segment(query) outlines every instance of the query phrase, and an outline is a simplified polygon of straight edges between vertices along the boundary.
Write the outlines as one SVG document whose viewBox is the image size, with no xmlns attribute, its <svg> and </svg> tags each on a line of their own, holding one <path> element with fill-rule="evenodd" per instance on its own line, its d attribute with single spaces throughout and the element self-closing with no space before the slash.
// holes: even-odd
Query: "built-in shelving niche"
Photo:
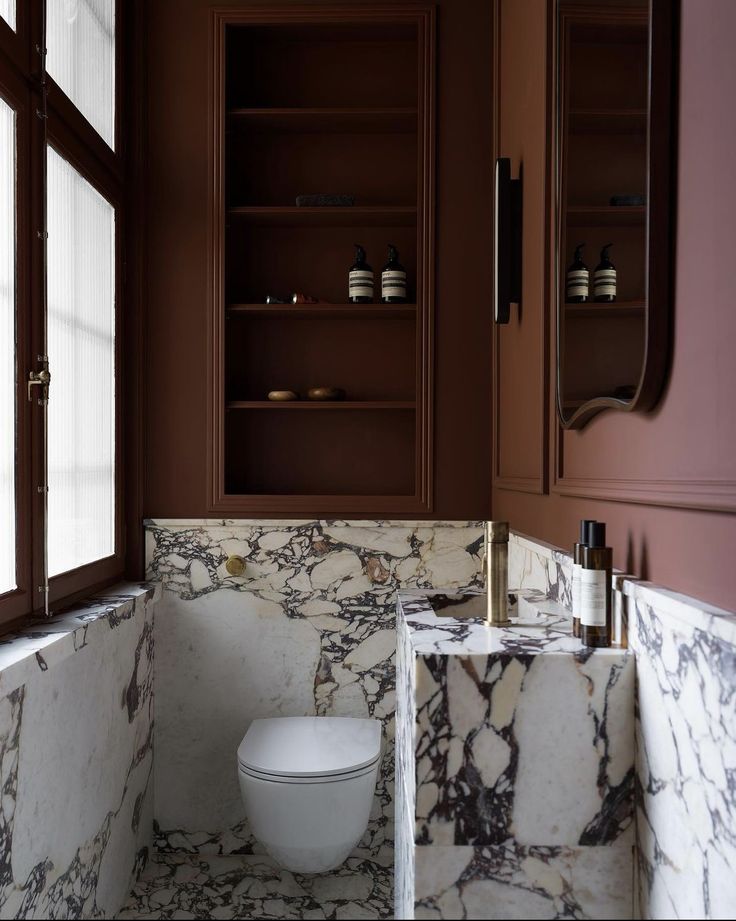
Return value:
<svg viewBox="0 0 736 921">
<path fill-rule="evenodd" d="M 214 129 L 215 201 L 212 230 L 213 298 L 211 317 L 211 510 L 239 514 L 410 514 L 431 511 L 432 405 L 433 147 L 434 17 L 432 7 L 397 3 L 382 9 L 273 7 L 272 11 L 218 11 L 214 13 L 216 88 Z M 411 304 L 380 305 L 380 274 L 389 242 L 397 245 L 408 272 Z M 376 278 L 376 304 L 346 304 L 348 272 L 357 242 L 365 247 Z M 306 393 L 313 386 L 337 386 L 347 391 L 344 403 L 269 403 L 267 393 L 276 388 Z M 296 207 L 298 193 L 346 192 L 356 197 L 352 207 Z M 266 294 L 286 296 L 299 291 L 330 303 L 312 305 L 265 305 Z"/>
</svg>

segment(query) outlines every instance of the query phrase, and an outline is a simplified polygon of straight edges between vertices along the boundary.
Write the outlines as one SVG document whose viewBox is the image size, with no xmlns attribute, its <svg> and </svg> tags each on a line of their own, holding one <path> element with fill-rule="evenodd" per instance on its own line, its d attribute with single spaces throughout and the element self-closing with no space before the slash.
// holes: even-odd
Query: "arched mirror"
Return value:
<svg viewBox="0 0 736 921">
<path fill-rule="evenodd" d="M 557 397 L 559 417 L 566 428 L 579 428 L 601 410 L 645 411 L 653 407 L 662 391 L 668 364 L 674 215 L 675 81 L 677 4 L 672 0 L 556 0 L 555 249 L 557 321 Z"/>
</svg>

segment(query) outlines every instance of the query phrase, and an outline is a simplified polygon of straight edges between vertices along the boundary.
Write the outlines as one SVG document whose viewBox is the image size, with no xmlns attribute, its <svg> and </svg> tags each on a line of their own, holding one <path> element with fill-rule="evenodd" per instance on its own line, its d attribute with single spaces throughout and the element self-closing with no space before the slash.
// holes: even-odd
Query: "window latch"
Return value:
<svg viewBox="0 0 736 921">
<path fill-rule="evenodd" d="M 41 386 L 41 391 L 40 402 L 47 401 L 49 393 L 49 387 L 51 376 L 48 369 L 43 369 L 37 372 L 29 371 L 29 378 L 27 383 L 28 393 L 28 400 L 32 402 L 32 388 L 35 386 Z"/>
</svg>

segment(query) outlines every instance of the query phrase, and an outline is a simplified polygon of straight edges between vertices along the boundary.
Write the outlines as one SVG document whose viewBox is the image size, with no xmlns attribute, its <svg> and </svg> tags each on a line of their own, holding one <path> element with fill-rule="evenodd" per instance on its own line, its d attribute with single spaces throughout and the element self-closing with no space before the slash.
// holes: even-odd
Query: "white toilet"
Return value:
<svg viewBox="0 0 736 921">
<path fill-rule="evenodd" d="M 289 870 L 305 873 L 327 872 L 343 863 L 362 836 L 368 824 L 381 756 L 381 726 L 378 720 L 335 717 L 284 717 L 254 720 L 238 748 L 238 767 L 240 786 L 252 832 L 272 857 Z"/>
</svg>

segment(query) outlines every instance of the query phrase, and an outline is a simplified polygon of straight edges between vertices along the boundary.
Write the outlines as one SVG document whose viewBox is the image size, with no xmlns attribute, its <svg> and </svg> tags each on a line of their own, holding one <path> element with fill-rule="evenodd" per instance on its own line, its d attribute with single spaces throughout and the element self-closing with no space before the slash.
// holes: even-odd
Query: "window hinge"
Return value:
<svg viewBox="0 0 736 921">
<path fill-rule="evenodd" d="M 38 232 L 37 230 L 37 235 L 38 239 L 43 240 L 49 239 L 48 238 L 48 232 L 44 230 L 39 230 Z"/>
<path fill-rule="evenodd" d="M 37 487 L 37 491 L 40 493 L 47 493 L 49 492 L 49 488 L 50 487 L 41 485 Z"/>
</svg>

